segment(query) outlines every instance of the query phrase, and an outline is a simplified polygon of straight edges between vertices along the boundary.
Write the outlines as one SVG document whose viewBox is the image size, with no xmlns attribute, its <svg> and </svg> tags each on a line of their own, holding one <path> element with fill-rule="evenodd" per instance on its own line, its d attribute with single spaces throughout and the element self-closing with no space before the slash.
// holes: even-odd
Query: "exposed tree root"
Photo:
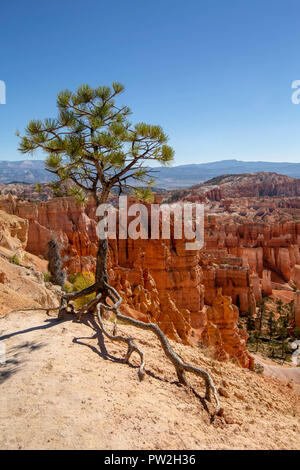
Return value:
<svg viewBox="0 0 300 470">
<path fill-rule="evenodd" d="M 175 368 L 179 382 L 185 386 L 190 390 L 191 388 L 185 372 L 189 372 L 204 379 L 206 388 L 205 399 L 211 402 L 211 391 L 216 402 L 216 409 L 215 414 L 219 415 L 223 414 L 223 410 L 220 405 L 215 385 L 209 373 L 195 366 L 185 363 L 182 359 L 173 349 L 167 338 L 157 324 L 143 322 L 124 315 L 120 313 L 119 308 L 122 302 L 122 298 L 116 290 L 106 282 L 104 282 L 105 286 L 104 291 L 100 292 L 97 283 L 79 292 L 64 294 L 61 299 L 60 307 L 46 308 L 28 308 L 19 310 L 46 310 L 48 315 L 50 310 L 59 310 L 58 315 L 59 320 L 64 318 L 65 314 L 74 313 L 80 321 L 82 315 L 86 313 L 92 313 L 96 310 L 100 328 L 106 337 L 112 341 L 121 342 L 126 343 L 128 348 L 124 359 L 124 363 L 128 363 L 132 353 L 136 352 L 139 356 L 141 361 L 138 373 L 139 379 L 142 380 L 145 374 L 144 368 L 145 366 L 144 355 L 140 348 L 135 344 L 133 338 L 122 336 L 117 334 L 117 318 L 136 327 L 153 332 L 159 340 L 165 354 L 173 364 Z M 96 291 L 96 297 L 76 312 L 70 302 L 82 296 L 88 295 Z M 105 309 L 114 312 L 115 318 L 113 334 L 109 333 L 105 327 L 103 321 L 103 316 Z M 106 303 L 106 297 L 112 299 L 113 305 L 111 306 Z"/>
<path fill-rule="evenodd" d="M 114 312 L 117 318 L 144 330 L 151 330 L 159 339 L 165 354 L 170 360 L 174 366 L 180 383 L 186 386 L 190 389 L 191 388 L 186 376 L 186 371 L 202 377 L 205 381 L 206 389 L 205 399 L 209 401 L 211 400 L 211 390 L 213 394 L 216 402 L 216 414 L 222 414 L 223 411 L 220 404 L 215 386 L 211 377 L 207 372 L 197 367 L 185 363 L 177 353 L 172 348 L 167 338 L 158 325 L 151 323 L 145 323 L 127 316 L 121 314 L 118 308 L 122 302 L 122 298 L 114 288 L 105 282 L 105 285 L 109 292 L 110 299 L 114 302 L 113 306 L 101 303 L 97 304 L 97 315 L 101 327 L 103 330 L 103 323 L 101 317 L 102 309 L 106 309 Z M 109 336 L 105 333 L 111 339 L 116 338 L 116 336 L 110 335 Z M 116 330 L 116 322 L 115 324 L 115 332 Z M 144 359 L 141 357 L 142 363 Z"/>
<path fill-rule="evenodd" d="M 203 378 L 205 382 L 206 388 L 205 399 L 211 401 L 211 390 L 213 394 L 216 402 L 216 414 L 222 414 L 223 411 L 219 401 L 216 388 L 210 375 L 205 371 L 197 367 L 185 363 L 178 354 L 174 351 L 165 335 L 157 325 L 153 323 L 145 323 L 126 316 L 121 314 L 118 309 L 122 302 L 122 298 L 114 288 L 105 282 L 105 286 L 107 290 L 108 297 L 113 301 L 114 305 L 111 306 L 106 303 L 102 303 L 99 299 L 103 300 L 103 295 L 99 294 L 90 302 L 85 306 L 89 310 L 96 305 L 97 315 L 100 327 L 106 337 L 113 341 L 115 341 L 127 343 L 128 347 L 124 362 L 128 362 L 130 357 L 133 352 L 137 352 L 140 356 L 141 362 L 139 370 L 139 378 L 141 379 L 145 376 L 144 368 L 145 364 L 144 360 L 144 356 L 142 352 L 133 341 L 133 338 L 127 338 L 123 336 L 117 335 L 117 327 L 116 320 L 119 319 L 144 330 L 151 330 L 159 339 L 165 354 L 173 364 L 175 368 L 179 382 L 190 389 L 191 387 L 186 376 L 186 371 Z M 104 326 L 102 318 L 104 310 L 114 311 L 116 317 L 113 334 L 109 333 Z M 83 313 L 83 309 L 81 309 L 81 314 Z"/>
<path fill-rule="evenodd" d="M 124 363 L 128 363 L 131 356 L 133 352 L 137 352 L 139 354 L 141 361 L 138 374 L 140 381 L 144 378 L 145 373 L 144 368 L 145 365 L 143 353 L 134 342 L 133 338 L 127 337 L 122 336 L 113 334 L 113 335 L 108 332 L 105 327 L 102 320 L 102 316 L 101 307 L 97 306 L 98 319 L 101 329 L 106 337 L 107 337 L 112 341 L 120 342 L 124 342 L 128 345 L 128 349 L 124 359 Z M 115 328 L 114 331 L 115 334 Z"/>
</svg>

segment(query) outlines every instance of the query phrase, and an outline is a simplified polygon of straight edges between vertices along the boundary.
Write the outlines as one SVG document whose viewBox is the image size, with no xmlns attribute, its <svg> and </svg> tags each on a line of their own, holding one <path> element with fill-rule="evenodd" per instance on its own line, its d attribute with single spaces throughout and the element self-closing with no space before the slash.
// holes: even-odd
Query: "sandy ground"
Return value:
<svg viewBox="0 0 300 470">
<path fill-rule="evenodd" d="M 6 365 L 0 365 L 0 449 L 296 449 L 300 449 L 299 397 L 293 385 L 239 368 L 230 362 L 220 364 L 198 349 L 175 344 L 175 348 L 186 360 L 210 371 L 218 387 L 222 389 L 221 401 L 225 411 L 223 417 L 213 417 L 215 403 L 207 404 L 201 397 L 205 394 L 202 380 L 190 376 L 195 393 L 189 394 L 184 387 L 178 386 L 173 367 L 165 358 L 156 339 L 152 334 L 127 326 L 120 326 L 118 330 L 139 338 L 139 342 L 145 354 L 147 374 L 143 382 L 138 382 L 135 356 L 129 366 L 120 361 L 125 351 L 124 347 L 107 341 L 88 324 L 66 321 L 58 323 L 39 312 L 11 313 L 0 320 L 1 344 L 6 346 Z"/>
</svg>

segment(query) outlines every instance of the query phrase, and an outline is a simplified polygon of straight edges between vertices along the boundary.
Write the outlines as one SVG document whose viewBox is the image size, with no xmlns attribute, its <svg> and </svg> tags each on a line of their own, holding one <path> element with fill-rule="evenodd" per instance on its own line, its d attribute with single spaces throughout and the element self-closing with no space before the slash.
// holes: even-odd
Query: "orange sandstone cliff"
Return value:
<svg viewBox="0 0 300 470">
<path fill-rule="evenodd" d="M 208 319 L 205 306 L 205 283 L 200 252 L 185 250 L 184 240 L 135 240 L 127 239 L 125 240 L 110 240 L 109 273 L 110 281 L 120 292 L 125 300 L 123 308 L 129 314 L 147 321 L 155 321 L 169 337 L 186 344 L 196 341 L 202 334 L 218 349 L 218 344 L 205 330 L 214 323 Z M 85 208 L 76 204 L 72 198 L 56 198 L 46 202 L 34 203 L 21 201 L 11 196 L 0 201 L 0 209 L 15 214 L 19 217 L 28 221 L 28 232 L 27 251 L 39 255 L 45 256 L 47 251 L 47 242 L 54 234 L 62 245 L 62 253 L 65 267 L 68 272 L 92 271 L 95 267 L 95 257 L 97 245 L 95 210 L 93 203 L 89 202 Z M 237 320 L 236 314 L 229 322 L 216 322 L 215 327 L 223 338 L 223 345 L 231 335 L 236 341 L 235 347 L 228 347 L 227 355 L 236 354 L 240 364 L 245 367 L 251 366 L 243 336 L 236 328 Z M 248 276 L 236 280 L 237 288 L 228 290 L 224 284 L 224 292 L 240 296 L 242 304 L 250 301 L 251 292 Z M 208 288 L 207 295 L 213 301 Z M 244 288 L 246 292 L 245 299 L 242 294 Z M 232 329 L 232 335 L 226 333 Z M 233 278 L 231 273 L 228 278 Z"/>
</svg>

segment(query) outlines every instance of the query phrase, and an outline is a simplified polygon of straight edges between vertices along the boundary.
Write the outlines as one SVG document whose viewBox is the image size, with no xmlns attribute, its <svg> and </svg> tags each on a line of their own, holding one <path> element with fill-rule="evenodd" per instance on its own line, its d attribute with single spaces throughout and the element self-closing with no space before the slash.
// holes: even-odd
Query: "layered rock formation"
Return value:
<svg viewBox="0 0 300 470">
<path fill-rule="evenodd" d="M 9 215 L 5 212 L 0 210 L 0 246 L 13 250 L 23 249 L 26 247 L 28 240 L 28 221 L 14 215 Z"/>
<path fill-rule="evenodd" d="M 143 320 L 156 322 L 169 337 L 185 344 L 191 342 L 195 331 L 205 333 L 208 324 L 204 304 L 205 281 L 199 252 L 185 250 L 185 241 L 172 238 L 168 240 L 144 240 L 140 239 L 110 240 L 109 273 L 110 281 L 120 292 L 125 300 L 123 308 L 128 313 Z M 47 242 L 54 234 L 63 246 L 64 264 L 68 271 L 74 273 L 84 270 L 94 270 L 97 244 L 95 213 L 95 207 L 91 201 L 85 208 L 78 206 L 72 198 L 59 198 L 40 204 L 17 201 L 11 197 L 1 201 L 0 207 L 27 220 L 29 225 L 29 234 L 27 248 L 32 253 L 45 256 L 47 251 Z M 241 304 L 246 307 L 247 300 L 243 295 L 243 288 L 249 289 L 249 278 L 244 276 L 245 269 L 240 266 L 242 275 L 234 276 L 235 269 L 232 265 L 232 273 L 228 275 L 227 290 L 225 284 L 221 282 L 225 291 L 236 297 L 240 294 Z M 246 346 L 243 338 L 235 337 L 240 339 L 240 349 L 246 353 Z M 224 325 L 221 323 L 215 326 L 221 336 Z M 225 325 L 225 329 L 235 328 L 232 322 Z M 229 286 L 234 278 L 236 286 L 230 290 Z M 245 360 L 239 362 L 244 366 L 250 365 Z M 213 300 L 213 296 L 208 289 L 207 296 Z M 210 344 L 210 335 L 206 335 Z M 223 278 L 218 273 L 217 278 Z"/>
<path fill-rule="evenodd" d="M 262 279 L 264 269 L 270 270 L 273 276 L 273 280 L 281 279 L 286 282 L 291 280 L 292 271 L 295 265 L 300 263 L 300 222 L 296 222 L 267 224 L 240 223 L 224 222 L 224 218 L 215 216 L 207 223 L 205 247 L 210 250 L 224 250 L 229 254 L 242 259 L 244 266 L 249 266 L 250 270 L 257 273 Z"/>
<path fill-rule="evenodd" d="M 300 258 L 300 200 L 298 196 L 298 181 L 287 181 L 276 176 L 263 176 L 255 182 L 252 175 L 212 182 L 200 190 L 196 187 L 186 192 L 183 200 L 198 202 L 206 200 L 205 247 L 199 252 L 185 250 L 184 241 L 175 239 L 160 240 L 110 240 L 109 272 L 111 283 L 121 292 L 125 303 L 123 308 L 132 315 L 147 321 L 156 321 L 170 338 L 187 343 L 200 336 L 206 337 L 208 342 L 217 346 L 221 342 L 232 343 L 234 337 L 238 346 L 229 348 L 227 354 L 239 355 L 240 364 L 247 365 L 245 342 L 241 335 L 236 332 L 236 310 L 228 306 L 225 300 L 218 302 L 221 287 L 223 296 L 231 298 L 242 314 L 249 312 L 255 313 L 256 303 L 262 301 L 262 295 L 272 295 L 275 289 L 291 289 L 286 282 L 298 286 Z M 94 271 L 98 239 L 96 232 L 95 207 L 91 201 L 84 209 L 71 198 L 58 198 L 45 202 L 25 202 L 11 196 L 0 199 L 0 209 L 27 221 L 29 233 L 26 250 L 37 255 L 46 255 L 48 241 L 54 234 L 61 243 L 64 265 L 68 272 Z M 219 311 L 223 308 L 231 312 L 224 315 L 235 320 L 215 322 L 209 319 L 214 314 L 206 305 Z M 286 182 L 286 196 L 280 197 Z"/>
<path fill-rule="evenodd" d="M 233 357 L 240 365 L 251 369 L 253 367 L 254 363 L 252 358 L 247 351 L 246 344 L 248 336 L 245 330 L 239 329 L 237 325 L 239 315 L 239 311 L 237 307 L 233 305 L 230 297 L 222 295 L 222 289 L 219 289 L 217 294 L 212 303 L 212 306 L 207 308 L 207 327 L 203 336 L 204 342 L 206 339 L 208 344 L 214 346 L 220 360 L 225 360 Z"/>
<path fill-rule="evenodd" d="M 193 186 L 187 190 L 183 190 L 187 193 L 185 197 L 195 197 L 200 196 L 212 201 L 219 201 L 226 198 L 238 198 L 242 197 L 255 198 L 261 198 L 265 196 L 274 197 L 300 197 L 300 179 L 268 172 L 262 172 L 260 173 L 248 173 L 237 175 L 225 175 L 219 176 L 199 185 Z"/>
<path fill-rule="evenodd" d="M 6 213 L 0 210 L 0 318 L 10 310 L 32 307 L 52 307 L 58 305 L 60 290 L 51 284 L 44 282 L 44 276 L 42 271 L 47 271 L 47 262 L 42 260 L 27 252 L 24 249 L 27 243 L 28 231 L 28 221 Z"/>
<path fill-rule="evenodd" d="M 256 301 L 261 301 L 261 289 L 258 276 L 254 273 L 250 274 L 250 269 L 246 266 L 242 266 L 242 259 L 228 255 L 225 251 L 206 250 L 201 253 L 200 259 L 200 263 L 203 273 L 203 282 L 205 289 L 205 303 L 211 306 L 216 297 L 219 289 L 222 288 L 223 294 L 231 297 L 233 302 L 240 309 L 241 313 L 245 314 L 250 310 L 254 315 L 256 307 Z"/>
<path fill-rule="evenodd" d="M 72 197 L 56 198 L 46 202 L 37 203 L 17 200 L 11 196 L 0 200 L 0 208 L 9 213 L 14 214 L 29 222 L 28 234 L 27 250 L 34 254 L 45 256 L 48 250 L 47 243 L 54 234 L 63 246 L 63 255 L 65 262 L 65 266 L 71 272 L 75 273 L 83 270 L 92 271 L 95 267 L 95 257 L 97 245 L 97 241 L 95 215 L 95 208 L 91 201 L 84 210 Z"/>
</svg>

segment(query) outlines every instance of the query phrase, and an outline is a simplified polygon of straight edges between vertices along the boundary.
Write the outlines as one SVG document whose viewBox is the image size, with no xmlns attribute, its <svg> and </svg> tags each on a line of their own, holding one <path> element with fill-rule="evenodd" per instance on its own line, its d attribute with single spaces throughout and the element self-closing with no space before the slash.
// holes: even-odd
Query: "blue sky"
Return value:
<svg viewBox="0 0 300 470">
<path fill-rule="evenodd" d="M 7 104 L 0 106 L 0 160 L 16 160 L 25 159 L 17 152 L 18 140 L 14 135 L 16 129 L 22 131 L 30 119 L 55 116 L 56 93 L 65 88 L 74 89 L 83 82 L 94 86 L 119 81 L 125 85 L 126 91 L 120 100 L 134 111 L 131 120 L 161 124 L 170 137 L 170 143 L 176 151 L 176 164 L 204 162 L 235 158 L 241 160 L 300 161 L 300 106 L 291 103 L 291 82 L 300 78 L 300 2 L 296 0 L 154 0 L 150 1 L 54 0 L 50 2 L 20 1 L 0 3 L 0 80 L 5 81 L 7 89 Z"/>
</svg>

